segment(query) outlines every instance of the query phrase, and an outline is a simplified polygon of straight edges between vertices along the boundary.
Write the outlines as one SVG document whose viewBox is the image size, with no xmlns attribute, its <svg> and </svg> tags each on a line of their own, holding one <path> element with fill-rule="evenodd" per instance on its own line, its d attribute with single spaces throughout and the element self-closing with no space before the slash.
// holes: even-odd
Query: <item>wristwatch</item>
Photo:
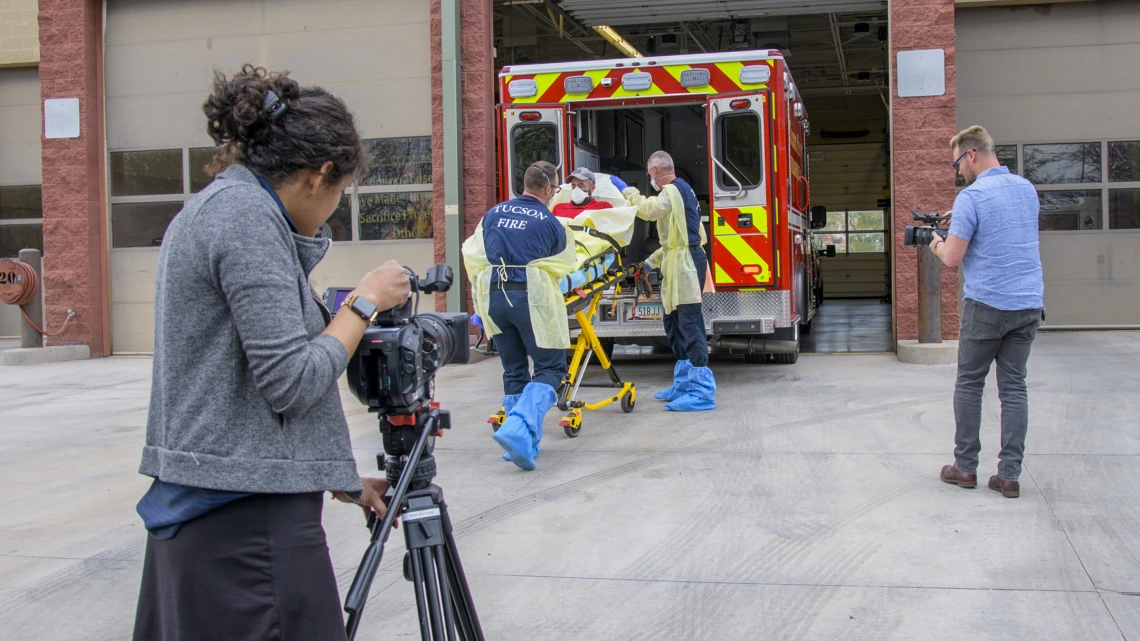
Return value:
<svg viewBox="0 0 1140 641">
<path fill-rule="evenodd" d="M 379 310 L 368 300 L 354 293 L 344 301 L 343 306 L 347 307 L 359 316 L 369 324 L 373 323 L 379 314 Z"/>
</svg>

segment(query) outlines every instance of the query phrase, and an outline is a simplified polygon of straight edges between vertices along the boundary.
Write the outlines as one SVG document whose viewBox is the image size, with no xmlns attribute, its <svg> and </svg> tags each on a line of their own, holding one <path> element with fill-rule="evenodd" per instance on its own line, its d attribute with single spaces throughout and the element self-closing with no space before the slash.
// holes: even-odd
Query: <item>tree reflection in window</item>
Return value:
<svg viewBox="0 0 1140 641">
<path fill-rule="evenodd" d="M 428 184 L 432 182 L 432 153 L 430 135 L 413 137 L 370 139 L 363 141 L 372 161 L 369 172 L 360 183 L 361 186 L 369 186 L 407 184 Z"/>
<path fill-rule="evenodd" d="M 1025 177 L 1035 184 L 1062 184 L 1099 183 L 1102 179 L 1101 143 L 1088 143 L 1024 145 Z"/>
</svg>

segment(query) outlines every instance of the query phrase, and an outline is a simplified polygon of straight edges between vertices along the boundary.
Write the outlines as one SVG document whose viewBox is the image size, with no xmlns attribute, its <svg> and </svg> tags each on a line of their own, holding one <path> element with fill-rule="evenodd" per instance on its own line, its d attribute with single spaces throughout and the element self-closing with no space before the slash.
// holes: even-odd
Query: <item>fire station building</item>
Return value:
<svg viewBox="0 0 1140 641">
<path fill-rule="evenodd" d="M 833 245 L 836 254 L 823 257 L 825 304 L 835 330 L 815 351 L 892 351 L 896 341 L 918 336 L 917 250 L 902 245 L 911 210 L 943 213 L 951 208 L 957 188 L 947 141 L 960 128 L 980 123 L 993 134 L 1001 162 L 1036 185 L 1041 201 L 1040 236 L 1049 328 L 1140 328 L 1140 66 L 1140 3 L 1129 0 L 1016 1 L 1012 0 L 458 0 L 0 0 L 0 258 L 33 246 L 44 251 L 43 293 L 46 324 L 56 329 L 71 309 L 77 316 L 50 344 L 87 344 L 95 356 L 148 353 L 152 348 L 154 271 L 165 228 L 184 203 L 211 180 L 203 168 L 214 154 L 201 111 L 215 68 L 231 73 L 247 62 L 292 73 L 301 83 L 321 85 L 347 101 L 373 156 L 373 170 L 359 188 L 345 194 L 326 231 L 334 247 L 312 277 L 315 289 L 355 284 L 364 272 L 393 257 L 419 271 L 447 256 L 449 222 L 468 233 L 497 198 L 496 75 L 503 66 L 562 61 L 778 48 L 792 70 L 811 121 L 809 143 L 811 204 L 828 207 L 828 225 L 814 233 L 820 250 Z M 664 119 L 613 115 L 602 121 L 579 122 L 575 132 L 598 170 L 640 177 Z M 957 335 L 959 271 L 947 269 L 942 274 L 942 334 Z M 457 148 L 458 203 L 445 203 L 446 149 Z M 19 335 L 19 310 L 0 304 L 0 338 Z M 708 167 L 677 168 L 698 175 Z"/>
</svg>

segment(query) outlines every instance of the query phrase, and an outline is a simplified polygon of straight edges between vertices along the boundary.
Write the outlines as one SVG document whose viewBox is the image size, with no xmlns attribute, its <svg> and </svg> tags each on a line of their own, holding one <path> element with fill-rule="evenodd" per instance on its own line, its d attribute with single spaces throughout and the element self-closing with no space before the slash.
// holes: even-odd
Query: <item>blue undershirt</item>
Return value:
<svg viewBox="0 0 1140 641">
<path fill-rule="evenodd" d="M 250 493 L 228 491 L 191 487 L 162 481 L 156 478 L 137 505 L 136 509 L 149 533 L 155 538 L 161 540 L 173 538 L 185 523 L 229 503 L 251 495 Z M 258 181 L 271 197 L 286 220 L 292 232 L 299 233 L 276 192 L 264 178 L 258 177 Z"/>
</svg>

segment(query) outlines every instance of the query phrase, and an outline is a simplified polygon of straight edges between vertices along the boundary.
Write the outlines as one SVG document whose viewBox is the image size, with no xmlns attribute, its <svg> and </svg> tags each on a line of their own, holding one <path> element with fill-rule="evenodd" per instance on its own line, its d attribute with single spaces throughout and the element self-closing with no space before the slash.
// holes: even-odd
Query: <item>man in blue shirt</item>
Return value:
<svg viewBox="0 0 1140 641">
<path fill-rule="evenodd" d="M 941 480 L 967 488 L 976 487 L 983 388 L 990 366 L 996 361 L 999 396 L 1001 403 L 1001 447 L 997 475 L 991 477 L 987 486 L 1009 498 L 1019 497 L 1019 485 L 1028 421 L 1028 399 L 1025 381 L 1027 360 L 1040 323 L 1044 320 L 1043 281 L 1038 239 L 1039 198 L 1032 184 L 999 164 L 990 135 L 980 126 L 972 126 L 953 137 L 950 144 L 955 159 L 953 166 L 969 184 L 954 201 L 948 237 L 944 241 L 936 236 L 929 249 L 947 266 L 963 265 L 965 301 L 959 338 L 958 369 L 954 400 L 956 431 L 955 463 L 942 468 Z"/>
<path fill-rule="evenodd" d="M 492 279 L 488 314 L 501 331 L 494 338 L 503 368 L 504 397 L 503 401 L 504 423 L 494 437 L 507 452 L 503 457 L 524 469 L 532 470 L 542 432 L 541 422 L 556 400 L 556 392 L 567 372 L 565 350 L 538 347 L 530 314 L 526 266 L 534 261 L 559 254 L 566 248 L 567 233 L 563 225 L 546 206 L 554 194 L 558 179 L 554 166 L 542 160 L 531 165 L 523 175 L 524 193 L 517 198 L 498 204 L 487 212 L 482 221 L 483 241 L 488 261 L 492 266 L 503 265 L 503 273 Z M 533 377 L 528 357 L 534 362 Z"/>
</svg>

